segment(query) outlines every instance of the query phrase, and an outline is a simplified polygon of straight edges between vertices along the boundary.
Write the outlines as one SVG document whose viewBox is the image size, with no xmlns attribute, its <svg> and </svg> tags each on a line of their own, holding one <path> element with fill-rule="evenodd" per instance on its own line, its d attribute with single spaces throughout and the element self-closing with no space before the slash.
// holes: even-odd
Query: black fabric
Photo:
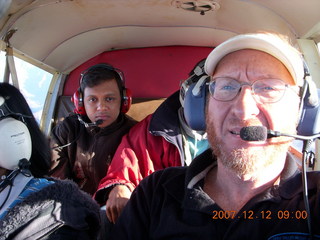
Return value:
<svg viewBox="0 0 320 240">
<path fill-rule="evenodd" d="M 305 239 L 308 234 L 307 220 L 300 217 L 305 211 L 303 197 L 301 175 L 292 158 L 288 157 L 286 165 L 287 169 L 281 176 L 280 186 L 274 186 L 250 200 L 236 216 L 232 219 L 225 217 L 224 212 L 203 190 L 203 179 L 195 182 L 192 188 L 187 188 L 194 177 L 209 166 L 214 166 L 216 161 L 212 157 L 211 151 L 207 150 L 193 161 L 188 168 L 169 168 L 156 172 L 143 180 L 136 189 L 114 228 L 112 239 L 120 240 L 125 239 L 202 239 L 286 239 Z M 320 210 L 319 206 L 320 196 L 319 190 L 320 184 L 320 172 L 309 172 L 308 177 L 309 199 L 312 215 L 312 223 L 315 235 L 320 235 Z M 289 218 L 285 219 L 285 213 L 289 213 Z M 219 217 L 216 213 L 221 213 Z M 297 238 L 288 238 L 293 236 Z"/>
<path fill-rule="evenodd" d="M 176 136 L 176 132 L 180 133 L 180 126 L 178 114 L 178 110 L 181 106 L 179 99 L 179 91 L 176 91 L 176 92 L 169 96 L 157 109 L 153 114 L 152 118 L 150 122 L 149 130 L 152 134 L 157 135 L 157 132 L 162 132 L 165 130 L 167 130 L 166 134 L 170 136 Z"/>
<path fill-rule="evenodd" d="M 71 181 L 67 180 L 54 180 L 50 178 L 51 181 L 55 181 L 55 183 L 51 184 L 37 192 L 33 193 L 9 211 L 0 222 L 0 239 L 77 239 L 96 239 L 100 226 L 99 205 L 91 199 L 90 195 L 84 192 L 80 191 L 77 185 Z"/>
<path fill-rule="evenodd" d="M 52 139 L 51 144 L 53 147 L 62 146 L 66 146 L 61 149 L 57 148 L 53 151 L 53 160 L 51 169 L 49 175 L 55 177 L 62 179 L 71 179 L 76 182 L 81 189 L 92 195 L 95 193 L 101 179 L 105 176 L 114 154 L 123 137 L 137 122 L 124 114 L 120 114 L 117 121 L 104 128 L 94 127 L 89 127 L 87 128 L 79 122 L 77 116 L 75 115 L 68 116 L 65 120 L 57 125 L 52 131 L 51 137 Z"/>
</svg>

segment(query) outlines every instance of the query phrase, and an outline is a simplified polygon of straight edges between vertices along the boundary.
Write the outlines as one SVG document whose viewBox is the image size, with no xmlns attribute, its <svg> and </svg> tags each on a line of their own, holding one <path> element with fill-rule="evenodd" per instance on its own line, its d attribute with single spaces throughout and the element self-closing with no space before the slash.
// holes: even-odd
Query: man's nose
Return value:
<svg viewBox="0 0 320 240">
<path fill-rule="evenodd" d="M 97 109 L 100 110 L 108 108 L 107 107 L 107 103 L 104 101 L 99 100 L 97 104 Z"/>
<path fill-rule="evenodd" d="M 235 100 L 234 107 L 234 112 L 239 118 L 243 120 L 247 120 L 252 119 L 252 118 L 257 116 L 260 112 L 260 110 L 252 92 L 251 87 L 252 86 L 247 86 L 243 85 L 238 95 Z"/>
</svg>

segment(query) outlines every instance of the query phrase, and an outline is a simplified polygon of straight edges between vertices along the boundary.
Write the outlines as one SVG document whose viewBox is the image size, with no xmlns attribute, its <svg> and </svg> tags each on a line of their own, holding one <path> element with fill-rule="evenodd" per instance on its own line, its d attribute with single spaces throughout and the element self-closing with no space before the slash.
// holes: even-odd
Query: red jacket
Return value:
<svg viewBox="0 0 320 240">
<path fill-rule="evenodd" d="M 155 171 L 173 166 L 181 166 L 184 160 L 184 155 L 182 145 L 182 138 L 179 125 L 178 110 L 181 106 L 179 100 L 179 91 L 171 96 L 158 108 L 154 114 L 148 116 L 132 128 L 127 135 L 124 136 L 114 156 L 106 176 L 101 180 L 94 198 L 101 204 L 105 204 L 110 187 L 116 184 L 124 184 L 129 187 L 132 192 L 141 180 Z"/>
</svg>

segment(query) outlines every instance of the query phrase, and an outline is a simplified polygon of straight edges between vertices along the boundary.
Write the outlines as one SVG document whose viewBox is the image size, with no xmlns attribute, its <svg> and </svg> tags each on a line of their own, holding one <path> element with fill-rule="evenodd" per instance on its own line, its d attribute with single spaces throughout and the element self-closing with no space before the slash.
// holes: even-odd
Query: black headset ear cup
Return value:
<svg viewBox="0 0 320 240">
<path fill-rule="evenodd" d="M 201 83 L 200 87 L 195 83 L 191 84 L 187 91 L 185 95 L 184 104 L 184 116 L 187 123 L 193 130 L 201 131 L 205 131 L 206 130 L 205 115 L 206 101 L 207 91 L 208 93 L 207 86 L 207 81 L 205 81 Z M 195 87 L 199 89 L 195 95 L 194 91 Z"/>
<path fill-rule="evenodd" d="M 297 133 L 298 135 L 309 136 L 314 135 L 320 133 L 320 89 L 317 89 L 318 96 L 319 102 L 315 105 L 311 105 L 309 102 L 310 93 L 307 91 L 306 95 L 302 101 L 303 101 L 303 108 L 301 112 L 301 115 L 299 123 L 297 129 Z"/>
<path fill-rule="evenodd" d="M 130 89 L 124 88 L 123 91 L 123 97 L 121 105 L 121 112 L 123 113 L 127 113 L 129 110 L 132 103 L 132 93 Z"/>
<path fill-rule="evenodd" d="M 83 95 L 79 88 L 73 95 L 71 99 L 72 103 L 73 101 L 74 107 L 75 105 L 74 111 L 76 114 L 85 115 L 86 115 L 86 112 L 84 106 L 83 99 Z"/>
</svg>

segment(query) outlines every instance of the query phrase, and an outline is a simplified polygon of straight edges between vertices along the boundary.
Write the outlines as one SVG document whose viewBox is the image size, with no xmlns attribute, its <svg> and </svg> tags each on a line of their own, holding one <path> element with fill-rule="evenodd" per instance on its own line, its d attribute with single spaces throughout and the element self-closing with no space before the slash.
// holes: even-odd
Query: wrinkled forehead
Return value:
<svg viewBox="0 0 320 240">
<path fill-rule="evenodd" d="M 265 52 L 257 50 L 251 49 L 242 49 L 229 53 L 221 58 L 216 67 L 214 71 L 212 76 L 215 77 L 217 73 L 221 75 L 221 71 L 231 77 L 234 77 L 240 74 L 239 71 L 256 77 L 259 79 L 264 79 L 273 78 L 280 79 L 294 86 L 294 81 L 293 77 L 290 73 L 286 66 L 278 59 L 271 55 Z"/>
</svg>

